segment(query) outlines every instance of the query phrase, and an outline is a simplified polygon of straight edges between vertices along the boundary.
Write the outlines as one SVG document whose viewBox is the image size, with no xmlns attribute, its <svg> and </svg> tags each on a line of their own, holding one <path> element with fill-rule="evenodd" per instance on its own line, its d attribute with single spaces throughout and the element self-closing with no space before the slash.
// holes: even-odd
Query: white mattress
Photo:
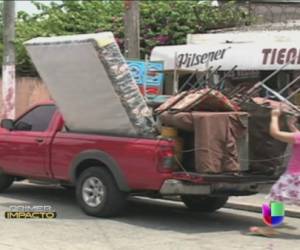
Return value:
<svg viewBox="0 0 300 250">
<path fill-rule="evenodd" d="M 64 117 L 66 124 L 71 131 L 86 132 L 91 132 L 121 135 L 152 135 L 155 131 L 155 127 L 153 118 L 151 112 L 139 91 L 119 50 L 115 43 L 112 33 L 106 31 L 105 33 L 33 39 L 25 43 L 26 48 L 40 75 L 47 85 L 50 92 L 57 104 Z"/>
</svg>

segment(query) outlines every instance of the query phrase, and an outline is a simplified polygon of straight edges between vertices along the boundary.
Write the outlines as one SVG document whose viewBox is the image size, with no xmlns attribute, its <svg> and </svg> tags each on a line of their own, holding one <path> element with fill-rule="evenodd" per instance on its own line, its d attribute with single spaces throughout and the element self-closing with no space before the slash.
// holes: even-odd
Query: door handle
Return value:
<svg viewBox="0 0 300 250">
<path fill-rule="evenodd" d="M 41 143 L 45 140 L 42 138 L 37 138 L 35 140 L 37 143 Z"/>
</svg>

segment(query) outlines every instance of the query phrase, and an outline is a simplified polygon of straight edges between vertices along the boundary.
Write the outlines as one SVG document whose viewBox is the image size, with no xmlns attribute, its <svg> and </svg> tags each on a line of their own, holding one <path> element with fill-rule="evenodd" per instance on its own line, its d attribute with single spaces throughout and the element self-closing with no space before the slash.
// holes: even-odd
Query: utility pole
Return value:
<svg viewBox="0 0 300 250">
<path fill-rule="evenodd" d="M 16 88 L 15 79 L 15 1 L 11 0 L 7 1 L 3 1 L 3 24 L 4 28 L 3 37 L 4 51 L 3 55 L 2 76 L 2 118 L 6 118 L 13 119 L 15 118 L 15 92 Z"/>
<path fill-rule="evenodd" d="M 139 5 L 139 1 L 137 0 L 124 0 L 124 5 L 125 9 L 124 14 L 125 38 L 125 57 L 132 59 L 139 59 L 140 57 L 140 25 L 139 18 L 140 20 Z"/>
</svg>

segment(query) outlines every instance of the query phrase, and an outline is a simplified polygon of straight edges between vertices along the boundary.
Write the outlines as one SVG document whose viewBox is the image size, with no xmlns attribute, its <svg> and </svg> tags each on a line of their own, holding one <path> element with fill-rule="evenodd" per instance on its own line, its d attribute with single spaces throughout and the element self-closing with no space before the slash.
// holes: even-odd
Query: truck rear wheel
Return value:
<svg viewBox="0 0 300 250">
<path fill-rule="evenodd" d="M 76 187 L 76 194 L 77 200 L 80 206 L 86 214 L 93 216 L 100 217 L 109 217 L 114 216 L 120 213 L 124 207 L 126 203 L 126 197 L 125 193 L 121 192 L 118 187 L 114 179 L 110 173 L 106 169 L 99 167 L 90 167 L 83 172 L 80 176 L 77 182 Z"/>
<path fill-rule="evenodd" d="M 228 199 L 228 197 L 226 196 L 208 196 L 188 195 L 183 195 L 182 194 L 181 199 L 184 203 L 188 209 L 195 211 L 204 212 L 213 212 L 224 206 Z"/>
<path fill-rule="evenodd" d="M 0 173 L 0 192 L 4 191 L 5 190 L 11 186 L 13 182 L 14 178 L 13 177 L 8 175 L 4 173 Z"/>
</svg>

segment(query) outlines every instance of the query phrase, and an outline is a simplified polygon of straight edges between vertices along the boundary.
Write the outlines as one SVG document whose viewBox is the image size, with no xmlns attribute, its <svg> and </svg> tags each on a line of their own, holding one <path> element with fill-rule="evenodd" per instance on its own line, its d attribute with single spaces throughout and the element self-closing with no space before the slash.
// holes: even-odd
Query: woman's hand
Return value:
<svg viewBox="0 0 300 250">
<path fill-rule="evenodd" d="M 279 117 L 281 114 L 281 109 L 280 108 L 277 108 L 273 109 L 271 113 L 272 117 Z"/>
</svg>

